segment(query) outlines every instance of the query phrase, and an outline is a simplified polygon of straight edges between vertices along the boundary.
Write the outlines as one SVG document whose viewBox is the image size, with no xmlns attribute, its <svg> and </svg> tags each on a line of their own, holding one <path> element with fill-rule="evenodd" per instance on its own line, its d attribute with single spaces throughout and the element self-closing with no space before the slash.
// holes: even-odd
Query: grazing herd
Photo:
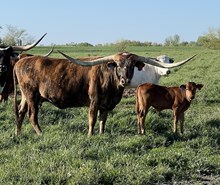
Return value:
<svg viewBox="0 0 220 185">
<path fill-rule="evenodd" d="M 49 102 L 59 108 L 64 109 L 70 107 L 89 107 L 88 120 L 89 124 L 88 135 L 90 136 L 94 134 L 94 127 L 99 115 L 100 126 L 99 133 L 104 133 L 108 112 L 114 109 L 121 99 L 125 88 L 137 88 L 136 99 L 136 106 L 138 125 L 138 134 L 145 134 L 144 123 L 148 110 L 151 106 L 160 111 L 164 109 L 172 109 L 174 116 L 174 133 L 177 129 L 177 122 L 180 121 L 181 132 L 183 133 L 184 112 L 189 108 L 192 99 L 195 97 L 196 89 L 201 89 L 204 85 L 189 82 L 179 87 L 165 87 L 157 85 L 161 75 L 169 74 L 171 68 L 182 65 L 193 59 L 195 55 L 187 59 L 180 62 L 175 62 L 166 56 L 160 56 L 156 58 L 143 57 L 132 53 L 125 52 L 103 57 L 91 57 L 75 59 L 59 51 L 65 58 L 54 58 L 48 57 L 51 52 L 45 56 L 24 55 L 15 53 L 17 51 L 25 51 L 35 47 L 43 38 L 45 35 L 36 42 L 27 46 L 14 46 L 0 49 L 0 101 L 7 100 L 10 92 L 14 90 L 14 106 L 16 122 L 16 135 L 20 134 L 24 117 L 27 113 L 29 120 L 37 134 L 41 136 L 42 132 L 38 120 L 38 114 L 40 106 L 43 102 Z M 21 96 L 21 100 L 19 106 L 17 101 L 18 91 L 19 86 Z"/>
</svg>

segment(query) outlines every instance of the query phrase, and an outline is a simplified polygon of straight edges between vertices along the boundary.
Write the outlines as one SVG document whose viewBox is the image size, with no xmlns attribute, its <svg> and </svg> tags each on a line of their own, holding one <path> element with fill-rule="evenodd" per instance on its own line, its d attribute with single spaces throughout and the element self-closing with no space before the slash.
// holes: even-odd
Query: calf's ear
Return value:
<svg viewBox="0 0 220 185">
<path fill-rule="evenodd" d="M 186 89 L 186 85 L 180 85 L 180 89 L 184 89 L 185 90 Z"/>
<path fill-rule="evenodd" d="M 196 85 L 197 89 L 199 89 L 200 90 L 203 86 L 203 84 L 198 84 Z"/>
</svg>

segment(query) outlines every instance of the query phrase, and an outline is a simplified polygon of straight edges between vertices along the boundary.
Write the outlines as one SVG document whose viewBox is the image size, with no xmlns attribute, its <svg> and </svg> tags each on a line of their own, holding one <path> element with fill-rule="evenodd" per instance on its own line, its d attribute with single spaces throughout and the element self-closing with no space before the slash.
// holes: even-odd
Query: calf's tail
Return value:
<svg viewBox="0 0 220 185">
<path fill-rule="evenodd" d="M 142 97 L 140 93 L 139 92 L 139 88 L 137 88 L 136 93 L 136 113 L 141 117 L 143 117 L 144 114 L 143 109 L 144 111 L 143 107 L 142 102 L 141 104 L 142 100 Z"/>
</svg>

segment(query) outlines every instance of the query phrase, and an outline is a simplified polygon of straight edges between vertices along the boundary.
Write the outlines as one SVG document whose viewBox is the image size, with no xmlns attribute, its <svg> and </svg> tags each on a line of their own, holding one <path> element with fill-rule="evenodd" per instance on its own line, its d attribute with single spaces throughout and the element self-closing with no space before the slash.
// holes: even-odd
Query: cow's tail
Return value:
<svg viewBox="0 0 220 185">
<path fill-rule="evenodd" d="M 14 90 L 14 105 L 15 119 L 15 123 L 17 124 L 18 123 L 19 115 L 18 111 L 17 96 L 17 78 L 15 72 L 15 67 L 13 70 L 13 76 Z"/>
</svg>

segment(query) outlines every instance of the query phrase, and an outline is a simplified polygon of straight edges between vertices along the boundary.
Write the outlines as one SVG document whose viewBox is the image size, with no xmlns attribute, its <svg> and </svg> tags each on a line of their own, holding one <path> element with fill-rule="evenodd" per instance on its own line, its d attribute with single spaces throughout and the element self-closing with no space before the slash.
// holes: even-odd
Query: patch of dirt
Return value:
<svg viewBox="0 0 220 185">
<path fill-rule="evenodd" d="M 123 97 L 127 98 L 130 97 L 134 97 L 136 94 L 136 89 L 125 89 L 123 95 Z"/>
</svg>

